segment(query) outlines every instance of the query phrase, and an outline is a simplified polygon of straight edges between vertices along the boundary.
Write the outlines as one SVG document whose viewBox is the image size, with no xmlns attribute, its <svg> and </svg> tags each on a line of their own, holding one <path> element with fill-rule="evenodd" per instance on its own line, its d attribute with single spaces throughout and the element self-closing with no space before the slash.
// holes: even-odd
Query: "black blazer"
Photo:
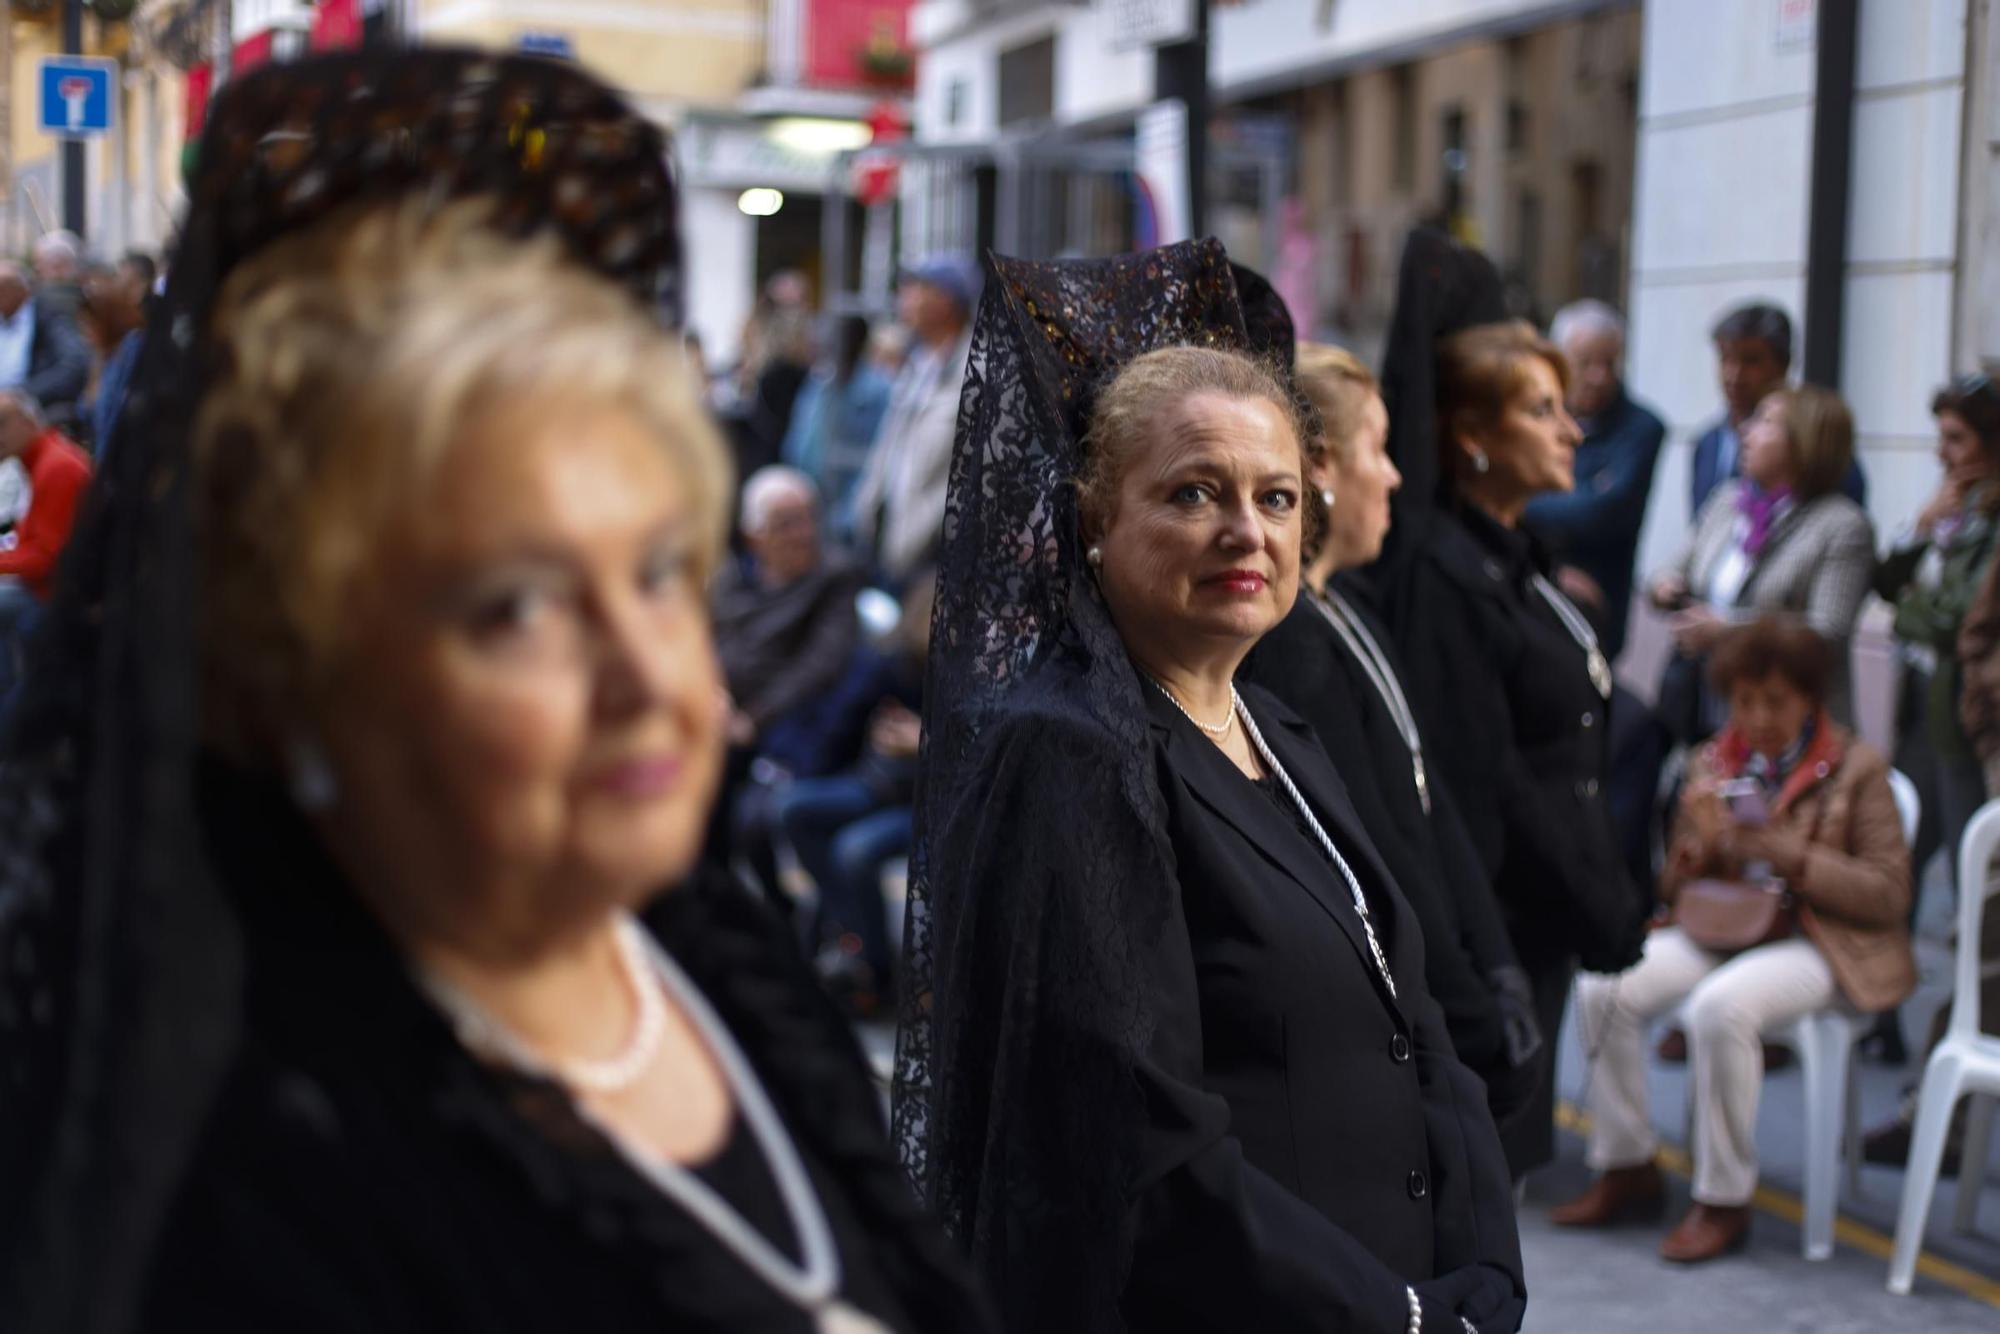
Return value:
<svg viewBox="0 0 2000 1334">
<path fill-rule="evenodd" d="M 1264 687 L 1309 723 L 1345 785 L 1360 820 L 1415 913 L 1425 941 L 1425 980 L 1440 1006 L 1459 1057 L 1487 1083 L 1499 1110 L 1520 1095 L 1491 978 L 1496 970 L 1519 966 L 1483 865 L 1445 784 L 1432 778 L 1429 814 L 1416 788 L 1409 751 L 1392 714 L 1361 661 L 1349 649 L 1311 593 L 1303 588 L 1291 615 L 1262 639 L 1237 676 Z M 1399 682 L 1403 675 L 1390 634 L 1364 607 L 1360 590 L 1338 581 L 1346 601 L 1381 645 Z M 1423 738 L 1427 770 L 1439 764 L 1439 748 Z M 1518 1082 L 1532 1083 L 1533 1062 Z"/>
<path fill-rule="evenodd" d="M 1479 1081 L 1459 1063 L 1424 981 L 1423 941 L 1416 919 L 1366 834 L 1342 784 L 1305 723 L 1253 685 L 1244 696 L 1270 745 L 1360 879 L 1400 994 L 1393 998 L 1379 977 L 1345 883 L 1287 810 L 1250 781 L 1158 692 L 1147 688 L 1150 730 L 1176 867 L 1167 923 L 1147 968 L 1154 1033 L 1138 1072 L 1151 1115 L 1144 1131 L 1136 1249 L 1123 1308 L 1131 1329 L 1375 1330 L 1398 1334 L 1409 1324 L 1404 1286 L 1455 1273 L 1456 1297 L 1426 1310 L 1436 1320 L 1454 1304 L 1486 1332 L 1517 1329 L 1526 1298 L 1506 1167 Z"/>
<path fill-rule="evenodd" d="M 1604 790 L 1610 752 L 1606 702 L 1589 679 L 1586 656 L 1531 582 L 1547 562 L 1527 538 L 1468 508 L 1417 516 L 1428 527 L 1394 601 L 1397 637 L 1413 708 L 1426 735 L 1449 739 L 1437 753 L 1435 771 L 1455 799 L 1506 915 L 1517 953 L 1531 972 L 1543 972 L 1576 954 L 1593 970 L 1617 971 L 1637 960 L 1647 907 L 1624 869 Z"/>
</svg>

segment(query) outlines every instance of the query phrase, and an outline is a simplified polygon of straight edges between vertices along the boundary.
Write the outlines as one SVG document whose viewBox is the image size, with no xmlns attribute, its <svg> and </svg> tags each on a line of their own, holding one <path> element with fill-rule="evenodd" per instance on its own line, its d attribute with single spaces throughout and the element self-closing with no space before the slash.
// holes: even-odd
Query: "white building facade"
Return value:
<svg viewBox="0 0 2000 1334">
<path fill-rule="evenodd" d="M 1636 394 L 1659 410 L 1671 427 L 1641 545 L 1641 573 L 1668 559 L 1688 529 L 1688 464 L 1692 441 L 1721 411 L 1709 328 L 1729 308 L 1759 298 L 1785 307 L 1805 343 L 1816 127 L 1823 95 L 1851 111 L 1844 259 L 1832 249 L 1843 311 L 1833 381 L 1854 407 L 1873 520 L 1884 545 L 1936 488 L 1930 397 L 1954 375 L 2000 363 L 2000 105 L 1993 94 L 2000 58 L 1990 0 L 1644 0 L 1643 5 L 1553 0 L 1246 0 L 1213 10 L 1209 76 L 1219 114 L 1277 91 L 1345 80 L 1351 91 L 1416 60 L 1454 61 L 1473 42 L 1519 48 L 1519 35 L 1624 10 L 1642 27 L 1621 292 L 1631 325 L 1627 376 Z M 913 33 L 922 50 L 914 118 L 919 138 L 932 143 L 972 143 L 1049 133 L 1117 138 L 1154 95 L 1151 54 L 1112 52 L 1107 10 L 1094 6 L 925 0 L 914 13 Z M 1349 93 L 1332 101 L 1353 155 L 1412 157 L 1417 174 L 1433 171 L 1438 137 L 1394 128 L 1375 99 Z M 1852 88 L 1819 88 L 1820 25 L 1858 4 Z M 1484 204 L 1471 234 L 1499 255 L 1517 238 L 1507 210 Z M 1475 174 L 1507 169 L 1493 142 L 1510 130 L 1487 119 L 1470 132 Z M 1047 78 L 1027 102 L 1002 74 L 1046 44 Z M 1324 155 L 1341 134 L 1307 131 L 1298 151 Z M 1801 345 L 1795 369 L 1814 351 Z"/>
</svg>

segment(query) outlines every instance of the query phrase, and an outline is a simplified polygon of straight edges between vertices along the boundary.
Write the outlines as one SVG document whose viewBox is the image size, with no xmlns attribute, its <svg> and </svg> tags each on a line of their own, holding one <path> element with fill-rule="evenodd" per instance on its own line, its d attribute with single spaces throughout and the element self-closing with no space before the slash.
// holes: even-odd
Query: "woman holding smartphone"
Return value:
<svg viewBox="0 0 2000 1334">
<path fill-rule="evenodd" d="M 1652 932 L 1639 965 L 1619 976 L 1586 976 L 1578 985 L 1580 1032 L 1597 1062 L 1587 1099 L 1592 1118 L 1587 1160 L 1601 1175 L 1584 1194 L 1551 1214 L 1561 1226 L 1600 1226 L 1661 1207 L 1664 1189 L 1652 1156 L 1659 1145 L 1646 1109 L 1645 1024 L 1686 1000 L 1695 1094 L 1693 1208 L 1661 1245 L 1662 1257 L 1696 1264 L 1738 1248 L 1746 1238 L 1756 1174 L 1754 1131 L 1763 1067 L 1761 1032 L 1843 999 L 1865 1013 L 1892 1007 L 1909 993 L 1917 979 L 1904 917 L 1910 893 L 1908 856 L 1884 757 L 1831 719 L 1825 707 L 1830 655 L 1823 636 L 1800 622 L 1767 617 L 1722 635 L 1709 665 L 1711 688 L 1728 703 L 1728 722 L 1692 761 L 1660 893 L 1669 904 L 1692 882 L 1720 880 L 1782 896 L 1783 907 L 1766 942 L 1734 953 L 1704 946 L 1681 924 Z"/>
</svg>

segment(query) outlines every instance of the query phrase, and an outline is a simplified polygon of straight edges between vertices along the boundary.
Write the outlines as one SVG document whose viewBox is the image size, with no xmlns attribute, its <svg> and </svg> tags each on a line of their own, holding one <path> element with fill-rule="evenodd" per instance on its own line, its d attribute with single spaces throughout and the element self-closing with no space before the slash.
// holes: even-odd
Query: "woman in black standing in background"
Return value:
<svg viewBox="0 0 2000 1334">
<path fill-rule="evenodd" d="M 1245 653 L 1291 609 L 1296 588 L 1303 461 L 1292 391 L 1238 349 L 1250 341 L 1221 248 L 1212 241 L 1104 261 L 1040 264 L 998 259 L 982 299 L 964 389 L 933 629 L 897 1077 L 896 1138 L 916 1179 L 995 1286 L 1009 1330 L 1099 1334 L 1183 1331 L 1504 1334 L 1519 1327 L 1525 1295 L 1504 1159 L 1479 1085 L 1460 1065 L 1424 981 L 1422 933 L 1310 730 L 1268 694 L 1232 681 Z"/>
<path fill-rule="evenodd" d="M 1503 1121 L 1537 1088 L 1544 1047 L 1535 1021 L 1532 991 L 1507 935 L 1487 874 L 1449 794 L 1428 777 L 1434 754 L 1413 717 L 1394 644 L 1353 573 L 1379 556 L 1390 525 L 1392 499 L 1402 480 L 1386 451 L 1388 418 L 1373 376 L 1345 349 L 1305 342 L 1295 351 L 1294 379 L 1319 416 L 1319 430 L 1306 444 L 1308 477 L 1304 497 L 1319 550 L 1301 568 L 1299 596 L 1290 614 L 1255 647 L 1238 677 L 1267 688 L 1311 725 L 1347 786 L 1363 824 L 1417 914 L 1425 940 L 1425 974 L 1460 1059 L 1485 1081 L 1492 1115 Z"/>
<path fill-rule="evenodd" d="M 1373 574 L 1406 668 L 1405 681 L 1418 724 L 1426 735 L 1451 739 L 1435 756 L 1432 774 L 1456 802 L 1499 900 L 1515 949 L 1531 980 L 1541 1032 L 1557 1034 L 1577 962 L 1591 971 L 1618 972 L 1638 959 L 1647 907 L 1624 869 L 1605 797 L 1612 673 L 1590 625 L 1550 580 L 1548 557 L 1517 525 L 1531 495 L 1571 488 L 1578 429 L 1564 408 L 1566 368 L 1559 352 L 1525 324 L 1504 322 L 1499 278 L 1490 261 L 1432 230 L 1419 230 L 1406 247 L 1383 379 L 1391 416 L 1390 455 L 1407 480 L 1390 541 Z M 1550 1061 L 1533 1096 L 1499 1128 L 1516 1179 L 1553 1157 L 1554 1067 Z"/>
</svg>

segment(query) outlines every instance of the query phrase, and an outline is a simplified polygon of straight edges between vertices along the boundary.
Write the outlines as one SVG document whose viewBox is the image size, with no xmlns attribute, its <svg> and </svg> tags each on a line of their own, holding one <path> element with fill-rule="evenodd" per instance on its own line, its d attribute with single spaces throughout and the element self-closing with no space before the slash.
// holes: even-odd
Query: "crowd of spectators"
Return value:
<svg viewBox="0 0 2000 1334">
<path fill-rule="evenodd" d="M 900 276 L 893 320 L 877 323 L 853 313 L 814 317 L 803 275 L 783 271 L 766 282 L 740 341 L 738 364 L 710 377 L 709 401 L 717 408 L 743 481 L 736 509 L 735 546 L 712 591 L 715 634 L 732 703 L 731 757 L 714 836 L 732 862 L 778 902 L 799 905 L 797 927 L 824 980 L 859 1012 L 880 1013 L 893 998 L 897 948 L 891 941 L 881 890 L 908 853 L 932 567 L 943 527 L 948 477 L 980 277 L 969 259 L 942 256 L 911 265 Z"/>
<path fill-rule="evenodd" d="M 0 259 L 0 722 L 6 718 L 19 671 L 23 643 L 53 592 L 58 566 L 83 492 L 109 446 L 142 345 L 145 312 L 159 275 L 151 256 L 132 250 L 114 264 L 87 263 L 81 241 L 69 232 L 44 234 L 33 247 L 31 264 Z"/>
</svg>

